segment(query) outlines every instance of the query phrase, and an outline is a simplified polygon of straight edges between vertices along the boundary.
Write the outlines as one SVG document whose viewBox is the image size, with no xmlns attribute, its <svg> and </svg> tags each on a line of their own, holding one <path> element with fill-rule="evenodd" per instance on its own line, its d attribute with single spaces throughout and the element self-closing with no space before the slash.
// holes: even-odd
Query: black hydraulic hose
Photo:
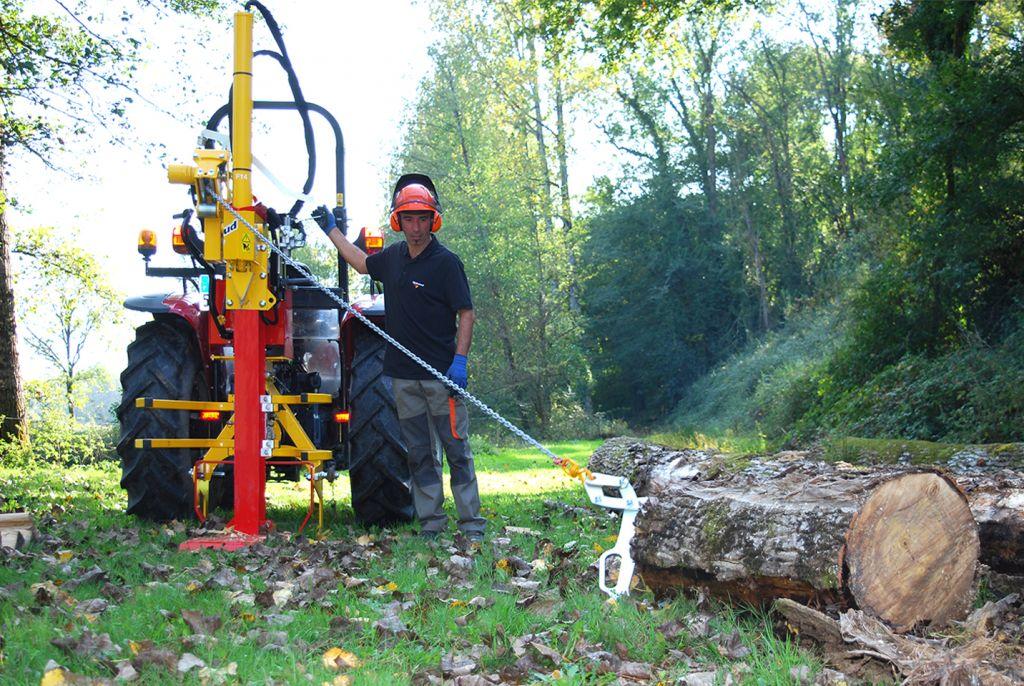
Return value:
<svg viewBox="0 0 1024 686">
<path fill-rule="evenodd" d="M 270 55 L 274 56 L 285 71 L 292 94 L 303 122 L 303 128 L 308 157 L 307 178 L 303 188 L 303 194 L 307 194 L 312 190 L 315 173 L 315 146 L 313 136 L 313 131 L 306 101 L 303 95 L 296 75 L 289 58 L 279 26 L 268 9 L 259 0 L 249 0 L 243 7 L 247 10 L 253 8 L 257 9 L 265 21 L 279 50 L 279 54 L 275 54 L 268 51 L 260 51 L 256 54 Z M 302 199 L 297 199 L 288 214 L 296 218 L 304 203 Z"/>
<path fill-rule="evenodd" d="M 322 115 L 331 127 L 335 137 L 335 163 L 336 193 L 344 198 L 345 188 L 344 161 L 345 154 L 344 138 L 339 124 L 334 116 L 322 106 L 314 103 L 307 103 L 308 110 Z M 266 101 L 258 100 L 253 102 L 253 110 L 275 110 L 280 111 L 297 109 L 297 105 L 293 102 L 283 101 Z M 209 119 L 206 128 L 212 131 L 216 131 L 225 117 L 228 117 L 231 111 L 231 103 L 220 106 Z M 208 140 L 207 146 L 212 148 L 213 142 Z"/>
</svg>

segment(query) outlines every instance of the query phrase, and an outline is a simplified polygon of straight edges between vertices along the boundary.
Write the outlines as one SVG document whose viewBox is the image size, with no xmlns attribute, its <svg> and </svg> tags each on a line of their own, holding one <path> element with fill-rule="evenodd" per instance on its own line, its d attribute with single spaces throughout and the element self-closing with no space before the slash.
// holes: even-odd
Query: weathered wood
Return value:
<svg viewBox="0 0 1024 686">
<path fill-rule="evenodd" d="M 655 590 L 700 585 L 714 593 L 757 603 L 785 596 L 809 603 L 860 608 L 903 631 L 922 624 L 937 626 L 964 617 L 974 596 L 976 567 L 981 547 L 975 516 L 986 533 L 986 562 L 1010 574 L 1024 569 L 1018 525 L 1024 522 L 1024 510 L 1016 506 L 1024 476 L 1008 471 L 971 473 L 963 491 L 949 474 L 935 469 L 881 465 L 868 467 L 812 460 L 808 453 L 792 451 L 767 458 L 742 458 L 698 450 L 676 450 L 631 439 L 612 439 L 596 451 L 589 466 L 596 471 L 627 475 L 648 501 L 638 517 L 632 552 L 644 581 Z"/>
<path fill-rule="evenodd" d="M 899 629 L 909 629 L 921 621 L 940 626 L 964 616 L 970 608 L 975 594 L 974 580 L 980 545 L 976 526 L 966 499 L 953 482 L 935 473 L 918 473 L 893 477 L 873 490 L 848 526 L 843 554 L 843 583 L 859 607 L 876 617 L 884 618 Z"/>
<path fill-rule="evenodd" d="M 17 513 L 0 513 L 0 547 L 6 547 L 19 549 L 32 540 L 34 526 L 32 517 L 27 513 L 19 512 Z"/>
<path fill-rule="evenodd" d="M 882 450 L 883 442 L 859 440 L 856 444 L 872 446 L 872 451 L 860 455 L 864 460 L 878 463 L 852 465 L 842 462 L 829 462 L 821 465 L 820 470 L 874 471 L 880 474 L 901 471 L 915 464 L 921 467 L 941 467 L 950 473 L 967 496 L 979 530 L 981 550 L 979 559 L 994 572 L 1011 578 L 1024 576 L 1024 472 L 1004 468 L 1006 463 L 1021 464 L 1024 444 L 949 446 L 919 442 L 888 442 L 888 452 Z M 708 450 L 678 450 L 627 437 L 619 437 L 607 441 L 596 449 L 589 466 L 595 471 L 628 476 L 640 495 L 646 495 L 651 478 L 713 480 L 760 463 L 784 463 L 817 462 L 823 451 L 787 451 L 764 458 L 753 458 L 723 454 Z M 851 449 L 842 452 L 845 457 L 855 457 Z M 936 460 L 933 466 L 925 462 L 925 457 Z M 885 464 L 895 460 L 904 464 Z"/>
<path fill-rule="evenodd" d="M 1019 684 L 1024 676 L 1024 652 L 1015 633 L 1018 597 L 1013 595 L 975 611 L 965 622 L 955 640 L 937 640 L 923 637 L 895 635 L 890 629 L 861 611 L 849 610 L 841 614 L 838 620 L 811 608 L 784 599 L 776 602 L 774 609 L 785 619 L 785 628 L 799 638 L 815 640 L 826 663 L 837 667 L 847 674 L 871 683 L 888 682 L 896 675 L 903 684 L 969 684 L 1002 685 Z"/>
</svg>

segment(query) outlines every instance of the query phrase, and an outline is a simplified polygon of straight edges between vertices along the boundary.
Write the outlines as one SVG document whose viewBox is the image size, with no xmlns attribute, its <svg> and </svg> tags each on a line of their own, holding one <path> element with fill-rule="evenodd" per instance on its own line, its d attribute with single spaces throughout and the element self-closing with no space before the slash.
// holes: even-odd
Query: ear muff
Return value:
<svg viewBox="0 0 1024 686">
<path fill-rule="evenodd" d="M 431 231 L 436 233 L 442 226 L 443 222 L 440 205 L 437 199 L 426 186 L 414 183 L 403 187 L 396 193 L 393 199 L 389 224 L 394 231 L 401 231 L 398 213 L 404 211 L 433 211 L 433 219 L 431 227 Z"/>
</svg>

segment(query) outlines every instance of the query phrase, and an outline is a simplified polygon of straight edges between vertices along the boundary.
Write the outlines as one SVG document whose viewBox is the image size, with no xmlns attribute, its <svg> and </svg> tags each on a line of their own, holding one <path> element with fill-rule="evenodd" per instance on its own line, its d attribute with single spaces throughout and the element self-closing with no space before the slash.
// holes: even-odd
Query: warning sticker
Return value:
<svg viewBox="0 0 1024 686">
<path fill-rule="evenodd" d="M 252 237 L 251 233 L 247 232 L 243 234 L 241 241 L 241 246 L 244 251 L 249 251 L 252 247 Z"/>
</svg>

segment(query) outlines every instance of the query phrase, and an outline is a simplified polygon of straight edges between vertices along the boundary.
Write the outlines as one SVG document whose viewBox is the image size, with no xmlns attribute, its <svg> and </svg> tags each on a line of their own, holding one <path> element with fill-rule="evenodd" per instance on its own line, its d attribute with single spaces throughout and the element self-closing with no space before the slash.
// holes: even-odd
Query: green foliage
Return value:
<svg viewBox="0 0 1024 686">
<path fill-rule="evenodd" d="M 480 316 L 473 382 L 496 407 L 538 432 L 572 435 L 609 417 L 670 428 L 675 432 L 747 435 L 775 444 L 846 432 L 998 441 L 1017 435 L 1019 395 L 1011 320 L 1024 286 L 1024 160 L 1020 143 L 1024 113 L 1024 18 L 1019 5 L 1006 0 L 952 4 L 894 1 L 872 18 L 853 0 L 818 3 L 697 2 L 631 3 L 582 0 L 525 0 L 487 5 L 471 0 L 438 0 L 432 5 L 440 37 L 431 50 L 434 72 L 425 77 L 394 167 L 435 174 L 447 204 L 445 239 L 463 256 L 473 282 Z M 624 157 L 620 173 L 598 180 L 588 192 L 584 215 L 575 217 L 558 197 L 566 180 L 565 109 L 589 113 L 594 125 Z M 799 27 L 798 38 L 779 41 L 767 21 Z"/>
<path fill-rule="evenodd" d="M 542 61 L 536 45 L 524 33 L 528 18 L 507 4 L 491 5 L 470 0 L 448 0 L 434 4 L 434 16 L 443 37 L 430 49 L 433 71 L 423 80 L 393 163 L 395 174 L 414 171 L 430 175 L 438 188 L 444 208 L 444 228 L 437 237 L 461 257 L 469 277 L 477 318 L 470 364 L 470 387 L 501 413 L 530 431 L 550 435 L 556 399 L 569 391 L 579 398 L 587 393 L 587 364 L 578 342 L 580 323 L 571 303 L 576 280 L 570 261 L 573 237 L 568 216 L 555 221 L 556 198 L 549 184 L 558 165 L 557 148 L 549 132 L 551 99 L 541 91 Z"/>
<path fill-rule="evenodd" d="M 614 202 L 609 188 L 602 197 L 595 198 L 595 205 L 607 208 L 595 214 L 588 223 L 589 235 L 582 254 L 588 271 L 583 297 L 589 355 L 595 379 L 595 403 L 606 412 L 647 422 L 661 417 L 679 401 L 681 392 L 742 340 L 733 327 L 740 308 L 740 293 L 731 277 L 741 268 L 737 253 L 708 238 L 707 216 L 698 204 L 677 200 L 671 186 L 659 192 L 657 183 L 671 183 L 656 178 L 653 189 L 632 201 Z"/>
<path fill-rule="evenodd" d="M 146 35 L 130 7 L 114 9 L 119 18 L 108 17 L 103 6 L 88 7 L 85 3 L 57 3 L 59 7 L 45 9 L 37 3 L 27 3 L 22 0 L 0 0 L 0 34 L 5 48 L 0 54 L 0 70 L 5 76 L 0 92 L 0 172 L 7 148 L 23 147 L 50 164 L 47 154 L 51 149 L 65 145 L 65 137 L 82 135 L 91 127 L 107 128 L 119 123 L 134 95 L 131 79 L 139 64 L 139 50 Z M 201 15 L 209 14 L 221 5 L 220 0 L 159 0 L 155 2 L 139 2 L 140 6 Z M 110 21 L 120 30 L 108 30 Z"/>
<path fill-rule="evenodd" d="M 112 424 L 85 424 L 69 421 L 62 407 L 60 411 L 51 411 L 33 419 L 29 424 L 29 439 L 26 444 L 15 440 L 0 442 L 0 466 L 13 469 L 58 470 L 77 465 L 87 465 L 116 459 L 115 446 L 117 439 L 117 426 Z"/>
<path fill-rule="evenodd" d="M 779 440 L 817 399 L 817 372 L 836 345 L 836 339 L 842 336 L 842 308 L 836 304 L 795 315 L 784 327 L 732 357 L 690 387 L 672 415 L 669 424 L 678 429 L 697 427 L 712 434 L 731 431 L 741 435 L 764 432 L 770 439 Z"/>
<path fill-rule="evenodd" d="M 83 389 L 75 388 L 81 382 L 89 383 L 89 378 L 81 379 L 81 363 L 88 344 L 103 333 L 103 329 L 119 320 L 123 312 L 118 294 L 107 284 L 105 271 L 93 255 L 79 247 L 74 232 L 59 235 L 53 228 L 37 228 L 16 236 L 13 249 L 20 267 L 16 281 L 19 314 L 29 347 L 59 373 L 66 410 L 73 418 L 76 404 L 80 402 Z"/>
</svg>

